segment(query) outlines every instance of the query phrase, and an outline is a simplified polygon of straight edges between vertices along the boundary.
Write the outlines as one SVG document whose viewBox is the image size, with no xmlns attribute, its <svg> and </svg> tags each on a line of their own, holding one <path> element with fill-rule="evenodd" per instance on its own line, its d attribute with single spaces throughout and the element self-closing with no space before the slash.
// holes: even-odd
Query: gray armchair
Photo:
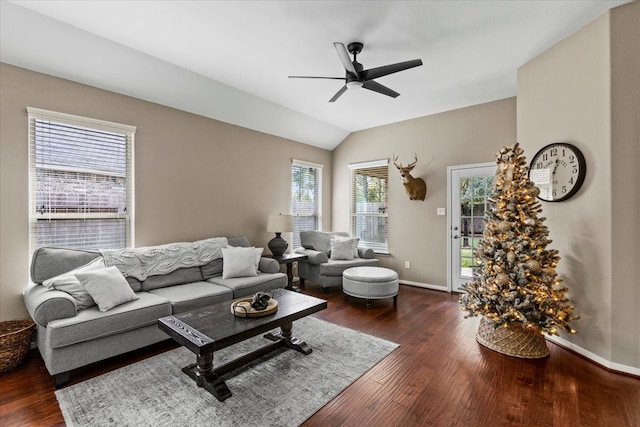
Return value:
<svg viewBox="0 0 640 427">
<path fill-rule="evenodd" d="M 344 232 L 301 231 L 300 238 L 302 247 L 295 249 L 296 253 L 308 255 L 308 260 L 298 262 L 298 271 L 301 287 L 308 280 L 321 286 L 325 292 L 329 288 L 342 286 L 342 274 L 345 269 L 360 266 L 378 266 L 379 260 L 374 257 L 373 249 L 357 248 L 357 257 L 353 252 L 353 257 L 338 257 L 348 259 L 336 259 L 336 253 L 332 258 L 332 239 L 342 240 L 352 238 L 349 234 Z"/>
</svg>

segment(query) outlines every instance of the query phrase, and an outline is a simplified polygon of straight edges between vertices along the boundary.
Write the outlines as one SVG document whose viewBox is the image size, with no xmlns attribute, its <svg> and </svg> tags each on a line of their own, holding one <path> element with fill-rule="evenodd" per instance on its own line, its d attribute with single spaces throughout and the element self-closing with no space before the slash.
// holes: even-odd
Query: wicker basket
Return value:
<svg viewBox="0 0 640 427">
<path fill-rule="evenodd" d="M 0 322 L 0 374 L 7 372 L 17 367 L 23 360 L 29 350 L 35 326 L 33 321 L 28 319 L 24 320 L 16 320 Z"/>
<path fill-rule="evenodd" d="M 540 333 L 522 328 L 517 324 L 510 324 L 506 327 L 502 326 L 496 328 L 494 323 L 483 316 L 476 336 L 476 340 L 485 347 L 503 354 L 520 358 L 532 359 L 548 357 L 549 351 L 544 336 Z"/>
</svg>

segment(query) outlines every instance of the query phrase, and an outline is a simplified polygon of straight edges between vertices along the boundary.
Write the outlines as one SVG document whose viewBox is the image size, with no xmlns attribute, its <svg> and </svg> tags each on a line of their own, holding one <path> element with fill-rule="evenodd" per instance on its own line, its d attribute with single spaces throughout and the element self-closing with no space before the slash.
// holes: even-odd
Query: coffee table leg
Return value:
<svg viewBox="0 0 640 427">
<path fill-rule="evenodd" d="M 302 353 L 306 355 L 310 354 L 313 350 L 306 342 L 292 336 L 292 322 L 282 324 L 281 328 L 281 332 L 277 333 L 268 333 L 263 337 L 273 341 L 280 341 L 287 347 L 293 349 Z"/>
<path fill-rule="evenodd" d="M 213 365 L 213 354 L 209 354 L 205 355 L 197 355 L 196 358 L 197 363 L 188 366 L 182 369 L 182 371 L 195 381 L 198 386 L 203 387 L 212 394 L 220 401 L 223 401 L 232 395 L 225 382 L 214 372 Z"/>
</svg>

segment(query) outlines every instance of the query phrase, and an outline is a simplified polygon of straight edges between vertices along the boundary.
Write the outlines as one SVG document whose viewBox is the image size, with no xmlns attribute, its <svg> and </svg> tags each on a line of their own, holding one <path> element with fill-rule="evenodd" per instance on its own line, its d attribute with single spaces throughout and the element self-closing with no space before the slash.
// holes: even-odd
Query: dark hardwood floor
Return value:
<svg viewBox="0 0 640 427">
<path fill-rule="evenodd" d="M 464 319 L 457 305 L 458 295 L 401 285 L 397 308 L 390 299 L 375 302 L 373 308 L 366 310 L 364 301 L 350 298 L 346 301 L 340 292 L 324 294 L 318 286 L 308 283 L 303 292 L 329 300 L 329 308 L 314 316 L 393 341 L 402 346 L 355 382 L 302 425 L 309 426 L 547 426 L 565 427 L 594 426 L 640 427 L 640 379 L 608 371 L 553 343 L 548 343 L 551 353 L 550 357 L 542 360 L 524 360 L 501 355 L 479 345 L 474 341 L 479 319 Z M 25 363 L 15 370 L 0 376 L 0 426 L 56 426 L 64 424 L 54 393 L 53 383 L 37 351 L 30 352 Z M 145 349 L 74 371 L 71 378 L 73 384 L 156 354 L 177 347 L 168 341 Z"/>
</svg>

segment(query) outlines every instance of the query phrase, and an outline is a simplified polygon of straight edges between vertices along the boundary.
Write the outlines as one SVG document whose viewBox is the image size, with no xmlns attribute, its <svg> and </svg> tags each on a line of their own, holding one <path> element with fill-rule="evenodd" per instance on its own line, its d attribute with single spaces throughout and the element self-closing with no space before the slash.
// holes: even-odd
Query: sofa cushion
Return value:
<svg viewBox="0 0 640 427">
<path fill-rule="evenodd" d="M 138 299 L 138 296 L 134 293 L 129 284 L 117 267 L 113 266 L 85 272 L 77 274 L 76 276 L 82 285 L 91 296 L 101 312 L 105 312 L 127 302 Z"/>
<path fill-rule="evenodd" d="M 158 318 L 171 315 L 171 304 L 166 298 L 141 291 L 137 300 L 119 306 L 106 312 L 100 312 L 97 305 L 81 311 L 74 317 L 50 321 L 47 326 L 49 345 L 53 348 L 63 347 L 99 338 L 113 335 L 145 326 L 156 324 Z"/>
<path fill-rule="evenodd" d="M 98 251 L 81 250 L 61 248 L 40 247 L 33 253 L 30 272 L 32 282 L 40 284 L 45 280 L 72 270 L 78 267 L 85 265 L 101 255 Z"/>
<path fill-rule="evenodd" d="M 142 283 L 137 279 L 133 277 L 126 277 L 126 279 L 129 284 L 131 288 L 134 292 L 138 292 L 142 291 Z"/>
<path fill-rule="evenodd" d="M 188 311 L 227 300 L 231 300 L 233 296 L 232 290 L 226 287 L 203 281 L 156 289 L 149 292 L 163 297 L 171 302 L 172 308 L 172 314 L 182 313 Z"/>
<path fill-rule="evenodd" d="M 244 236 L 239 236 L 237 237 L 231 237 L 226 240 L 228 240 L 228 244 L 229 246 L 240 247 L 250 247 L 252 246 L 248 239 Z"/>
<path fill-rule="evenodd" d="M 148 291 L 160 288 L 204 280 L 202 274 L 200 267 L 189 267 L 187 268 L 180 268 L 168 274 L 162 275 L 148 276 L 142 283 L 142 288 L 144 291 Z"/>
<path fill-rule="evenodd" d="M 202 275 L 205 280 L 212 277 L 221 275 L 223 268 L 223 259 L 219 258 L 210 262 L 207 264 L 200 267 Z"/>
<path fill-rule="evenodd" d="M 239 298 L 252 295 L 259 291 L 267 291 L 279 288 L 284 288 L 287 284 L 287 276 L 283 273 L 268 274 L 260 273 L 254 277 L 247 277 L 224 279 L 219 276 L 208 279 L 207 282 L 227 287 L 233 291 L 233 298 Z"/>
<path fill-rule="evenodd" d="M 378 259 L 369 259 L 357 258 L 352 260 L 332 260 L 327 263 L 324 263 L 319 266 L 319 274 L 326 276 L 341 276 L 343 272 L 346 268 L 361 266 L 372 265 L 378 265 Z"/>
</svg>

